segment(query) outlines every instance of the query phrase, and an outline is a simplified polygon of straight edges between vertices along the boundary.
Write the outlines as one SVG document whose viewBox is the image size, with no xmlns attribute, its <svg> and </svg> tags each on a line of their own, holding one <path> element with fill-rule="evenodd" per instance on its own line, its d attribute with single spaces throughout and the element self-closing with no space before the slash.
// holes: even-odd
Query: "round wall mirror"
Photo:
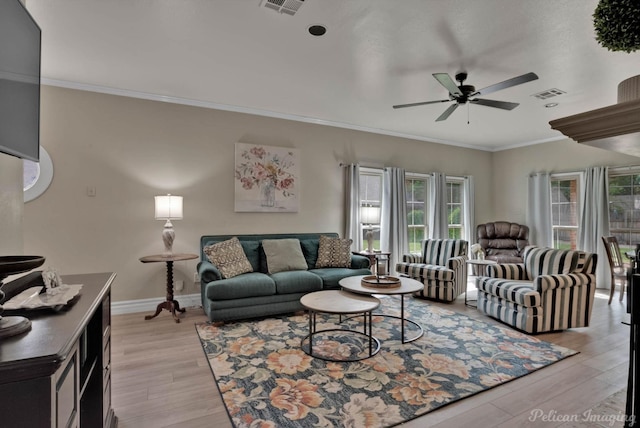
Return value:
<svg viewBox="0 0 640 428">
<path fill-rule="evenodd" d="M 51 158 L 46 150 L 40 145 L 40 162 L 35 162 L 28 160 L 23 160 L 23 181 L 24 201 L 25 203 L 33 200 L 37 198 L 45 192 L 51 183 L 53 178 L 53 166 Z"/>
</svg>

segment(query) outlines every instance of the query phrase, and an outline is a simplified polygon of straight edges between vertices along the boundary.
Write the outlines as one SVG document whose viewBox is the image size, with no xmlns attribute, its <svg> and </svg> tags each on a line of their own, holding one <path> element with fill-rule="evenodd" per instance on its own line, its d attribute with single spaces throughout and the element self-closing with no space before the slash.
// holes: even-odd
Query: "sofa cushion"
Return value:
<svg viewBox="0 0 640 428">
<path fill-rule="evenodd" d="M 304 239 L 299 241 L 305 258 L 306 260 L 308 269 L 313 269 L 316 264 L 318 256 L 319 243 L 319 239 Z"/>
<path fill-rule="evenodd" d="M 305 270 L 296 270 L 276 273 L 271 276 L 276 286 L 276 294 L 305 293 L 322 290 L 322 279 L 318 276 Z"/>
<path fill-rule="evenodd" d="M 259 253 L 260 241 L 247 241 L 241 240 L 240 242 L 244 252 L 251 265 L 254 272 L 260 272 L 260 251 Z"/>
<path fill-rule="evenodd" d="M 581 257 L 581 251 L 560 250 L 549 248 L 531 246 L 525 249 L 524 258 L 525 270 L 527 276 L 531 281 L 541 275 L 564 274 L 572 273 L 577 270 L 579 266 L 584 264 L 584 257 Z"/>
<path fill-rule="evenodd" d="M 262 243 L 267 263 L 268 273 L 274 274 L 279 272 L 301 270 L 307 270 L 307 263 L 303 253 L 298 239 L 264 239 Z"/>
<path fill-rule="evenodd" d="M 364 268 L 357 269 L 349 268 L 322 268 L 310 270 L 312 273 L 317 275 L 322 278 L 323 288 L 326 289 L 340 289 L 339 281 L 343 278 L 351 276 L 366 275 L 371 275 L 371 270 Z"/>
<path fill-rule="evenodd" d="M 276 294 L 276 288 L 275 283 L 268 275 L 257 272 L 251 272 L 230 278 L 212 282 L 206 285 L 206 297 L 211 300 L 221 300 L 238 299 L 261 296 L 268 296 Z"/>
<path fill-rule="evenodd" d="M 316 263 L 315 268 L 334 267 L 338 267 L 349 268 L 351 265 L 351 249 L 352 239 L 346 239 L 334 238 L 321 235 L 319 240 L 318 257 Z"/>
<path fill-rule="evenodd" d="M 466 254 L 467 250 L 467 241 L 451 239 L 428 239 L 423 242 L 423 249 L 422 253 L 424 257 L 422 263 L 430 265 L 438 265 L 445 266 L 450 258 Z"/>
<path fill-rule="evenodd" d="M 252 266 L 246 256 L 240 242 L 236 236 L 232 238 L 206 247 L 203 250 L 209 259 L 220 271 L 224 278 L 230 278 L 245 273 L 254 271 Z"/>
</svg>

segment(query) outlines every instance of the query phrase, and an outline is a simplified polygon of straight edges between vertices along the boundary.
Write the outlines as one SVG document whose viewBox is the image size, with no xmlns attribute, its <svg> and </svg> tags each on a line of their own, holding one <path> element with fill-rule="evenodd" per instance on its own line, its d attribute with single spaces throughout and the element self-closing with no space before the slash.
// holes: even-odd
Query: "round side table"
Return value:
<svg viewBox="0 0 640 428">
<path fill-rule="evenodd" d="M 469 267 L 477 266 L 478 270 L 478 275 L 468 275 L 471 276 L 486 276 L 486 269 L 488 265 L 497 264 L 497 262 L 493 260 L 481 259 L 468 259 L 466 262 Z M 468 283 L 466 288 L 465 286 L 465 293 L 464 291 L 465 300 L 464 302 L 466 306 L 477 307 L 477 305 L 470 304 L 470 302 L 476 302 L 476 300 L 468 300 L 467 293 L 468 295 L 467 291 Z"/>
<path fill-rule="evenodd" d="M 183 313 L 187 310 L 180 308 L 179 302 L 174 299 L 173 284 L 173 263 L 176 261 L 192 260 L 198 258 L 198 255 L 192 254 L 179 253 L 177 254 L 173 254 L 151 255 L 140 258 L 141 263 L 166 262 L 167 276 L 166 300 L 158 305 L 155 314 L 145 316 L 145 321 L 156 317 L 164 309 L 170 311 L 176 323 L 180 323 L 180 319 L 177 316 L 176 311 Z"/>
</svg>

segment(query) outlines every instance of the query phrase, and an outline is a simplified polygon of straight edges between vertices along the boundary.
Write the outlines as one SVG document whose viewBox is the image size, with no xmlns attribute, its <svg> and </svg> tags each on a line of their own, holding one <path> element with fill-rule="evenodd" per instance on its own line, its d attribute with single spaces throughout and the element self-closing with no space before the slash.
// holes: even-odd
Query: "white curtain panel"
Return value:
<svg viewBox="0 0 640 428">
<path fill-rule="evenodd" d="M 353 251 L 362 251 L 361 245 L 360 210 L 360 191 L 359 187 L 360 179 L 360 170 L 359 165 L 355 164 L 343 165 L 344 172 L 345 194 L 344 208 L 345 206 L 345 226 L 344 237 L 349 238 L 353 240 L 352 247 Z"/>
<path fill-rule="evenodd" d="M 530 237 L 529 242 L 533 245 L 541 247 L 553 247 L 552 213 L 551 212 L 551 194 L 550 177 L 549 173 L 543 172 L 529 176 L 528 191 L 527 223 L 530 229 Z"/>
<path fill-rule="evenodd" d="M 465 227 L 464 231 L 465 231 L 463 238 L 469 243 L 469 246 L 476 242 L 477 238 L 476 234 L 475 213 L 475 197 L 474 180 L 473 176 L 467 176 L 464 181 L 463 190 L 463 195 L 464 217 L 463 219 Z"/>
<path fill-rule="evenodd" d="M 602 288 L 610 288 L 610 270 L 606 253 L 601 237 L 610 235 L 609 220 L 608 177 L 608 167 L 593 167 L 585 170 L 581 195 L 580 224 L 578 244 L 578 249 L 598 254 L 596 277 L 596 286 Z"/>
<path fill-rule="evenodd" d="M 429 182 L 430 183 L 429 206 L 431 209 L 431 215 L 429 219 L 429 231 L 431 239 L 447 239 L 448 237 L 447 199 L 446 188 L 446 174 L 434 172 Z"/>
<path fill-rule="evenodd" d="M 388 167 L 384 169 L 383 178 L 383 188 L 381 222 L 381 249 L 385 250 L 391 253 L 389 264 L 391 271 L 395 273 L 395 266 L 397 261 L 405 254 L 409 253 L 408 243 L 405 178 L 405 169 Z"/>
</svg>

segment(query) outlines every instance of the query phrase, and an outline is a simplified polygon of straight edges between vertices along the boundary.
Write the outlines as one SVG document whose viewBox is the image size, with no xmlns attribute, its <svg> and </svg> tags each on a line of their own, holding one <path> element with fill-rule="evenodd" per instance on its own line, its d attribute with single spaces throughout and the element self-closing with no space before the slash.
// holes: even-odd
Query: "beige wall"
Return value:
<svg viewBox="0 0 640 428">
<path fill-rule="evenodd" d="M 43 87 L 41 141 L 54 162 L 54 179 L 47 193 L 24 206 L 24 251 L 47 256 L 46 266 L 56 267 L 61 273 L 115 271 L 119 274 L 112 292 L 114 302 L 164 296 L 165 268 L 162 264 L 141 264 L 138 259 L 142 256 L 163 252 L 161 233 L 163 222 L 154 220 L 153 196 L 170 192 L 184 197 L 184 219 L 173 223 L 177 234 L 173 251 L 198 253 L 199 237 L 204 234 L 343 231 L 343 190 L 340 162 L 358 162 L 362 165 L 398 166 L 413 172 L 441 171 L 451 175 L 473 175 L 476 180 L 476 214 L 479 221 L 492 218 L 491 190 L 491 153 L 306 123 L 52 87 Z M 298 213 L 234 213 L 233 177 L 234 147 L 235 142 L 258 143 L 300 149 L 301 173 L 300 209 Z M 184 295 L 199 292 L 193 283 L 196 261 L 176 262 L 176 279 L 185 281 Z M 96 187 L 96 197 L 87 196 L 87 187 Z"/>
<path fill-rule="evenodd" d="M 493 213 L 497 220 L 501 219 L 516 222 L 526 222 L 526 216 L 528 193 L 528 178 L 530 174 L 538 172 L 572 172 L 595 166 L 617 166 L 640 165 L 640 158 L 578 144 L 571 140 L 567 139 L 561 141 L 535 145 L 493 153 L 492 163 L 493 167 L 492 183 L 494 188 L 500 190 L 495 192 L 493 196 L 494 208 Z"/>
<path fill-rule="evenodd" d="M 46 193 L 37 199 L 24 205 L 22 232 L 20 223 L 21 205 L 7 200 L 5 191 L 20 192 L 21 178 L 15 170 L 20 161 L 2 159 L 0 181 L 3 193 L 0 209 L 11 214 L 0 223 L 1 236 L 10 236 L 11 245 L 0 247 L 7 254 L 18 252 L 23 239 L 25 253 L 43 255 L 48 259 L 44 267 L 53 266 L 63 273 L 114 271 L 119 275 L 113 289 L 113 301 L 122 301 L 164 296 L 165 268 L 160 264 L 141 264 L 138 259 L 143 256 L 162 252 L 161 232 L 163 223 L 153 219 L 153 196 L 169 192 L 184 196 L 185 219 L 174 222 L 177 237 L 173 251 L 198 253 L 199 237 L 204 234 L 343 231 L 342 206 L 343 195 L 340 162 L 357 162 L 366 166 L 398 166 L 412 172 L 442 171 L 450 175 L 474 175 L 476 184 L 476 219 L 478 223 L 499 219 L 524 222 L 526 218 L 527 178 L 530 173 L 544 170 L 554 172 L 571 171 L 594 165 L 638 165 L 637 158 L 580 145 L 568 140 L 492 153 L 330 127 L 257 116 L 45 86 L 42 91 L 41 141 L 54 161 L 54 179 Z M 301 161 L 300 209 L 298 213 L 234 213 L 233 164 L 235 141 L 299 148 Z M 192 280 L 197 261 L 176 262 L 176 280 L 185 280 L 185 289 L 179 295 L 199 292 Z M 87 187 L 96 187 L 96 197 L 87 196 Z M 5 164 L 14 165 L 10 174 Z"/>
</svg>

